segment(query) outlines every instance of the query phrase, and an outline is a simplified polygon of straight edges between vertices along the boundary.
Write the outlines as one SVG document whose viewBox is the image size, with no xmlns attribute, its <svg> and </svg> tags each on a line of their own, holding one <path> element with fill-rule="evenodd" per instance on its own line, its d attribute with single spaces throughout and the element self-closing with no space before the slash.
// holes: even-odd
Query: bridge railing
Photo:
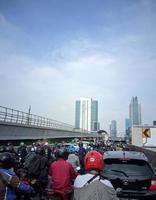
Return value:
<svg viewBox="0 0 156 200">
<path fill-rule="evenodd" d="M 51 128 L 60 129 L 64 130 L 73 131 L 74 129 L 75 128 L 71 125 L 61 122 L 51 119 L 36 115 L 29 113 L 28 113 L 13 109 L 1 106 L 0 107 L 0 121 L 17 124 L 32 126 L 38 127 Z"/>
</svg>

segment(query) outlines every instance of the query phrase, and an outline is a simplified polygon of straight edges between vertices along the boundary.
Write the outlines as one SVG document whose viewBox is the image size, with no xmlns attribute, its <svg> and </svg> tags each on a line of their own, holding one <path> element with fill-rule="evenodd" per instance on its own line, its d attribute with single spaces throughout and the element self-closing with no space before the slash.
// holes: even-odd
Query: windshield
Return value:
<svg viewBox="0 0 156 200">
<path fill-rule="evenodd" d="M 141 176 L 144 175 L 144 176 L 149 175 L 147 176 L 152 175 L 152 172 L 149 166 L 146 162 L 136 162 L 136 164 L 133 160 L 133 162 L 129 161 L 124 161 L 116 160 L 116 162 L 110 162 L 112 161 L 106 162 L 105 161 L 105 165 L 104 172 L 110 172 L 111 170 L 112 174 L 116 174 L 120 173 L 116 171 L 121 171 L 128 175 L 128 176 L 133 175 Z M 122 175 L 121 172 L 120 175 Z"/>
</svg>

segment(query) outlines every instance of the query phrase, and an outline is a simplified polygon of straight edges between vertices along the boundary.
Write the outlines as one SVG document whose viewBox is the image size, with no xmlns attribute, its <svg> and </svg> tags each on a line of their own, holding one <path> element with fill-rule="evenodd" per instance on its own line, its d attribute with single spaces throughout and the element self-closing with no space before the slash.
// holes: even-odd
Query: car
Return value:
<svg viewBox="0 0 156 200">
<path fill-rule="evenodd" d="M 156 175 L 148 161 L 148 160 L 144 153 L 135 151 L 106 151 L 103 156 L 105 165 L 102 174 L 106 179 L 110 180 L 112 184 L 117 192 L 117 196 L 121 199 L 145 199 L 156 200 Z"/>
</svg>

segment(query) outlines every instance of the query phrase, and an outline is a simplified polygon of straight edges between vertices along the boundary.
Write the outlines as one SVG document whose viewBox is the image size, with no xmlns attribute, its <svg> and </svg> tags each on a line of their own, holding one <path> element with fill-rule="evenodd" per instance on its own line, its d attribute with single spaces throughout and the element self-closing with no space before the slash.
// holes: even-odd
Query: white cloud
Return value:
<svg viewBox="0 0 156 200">
<path fill-rule="evenodd" d="M 71 43 L 74 45 L 67 48 L 70 49 L 69 54 L 66 55 L 63 60 L 57 60 L 57 62 L 49 64 L 49 62 L 47 63 L 41 64 L 37 61 L 25 56 L 17 56 L 13 55 L 9 57 L 9 60 L 1 62 L 2 69 L 1 74 L 5 75 L 10 81 L 14 81 L 16 88 L 14 88 L 14 94 L 16 94 L 12 99 L 14 102 L 14 104 L 19 103 L 28 105 L 32 103 L 32 108 L 37 113 L 55 118 L 62 121 L 74 123 L 74 106 L 75 100 L 82 96 L 101 97 L 103 92 L 106 100 L 107 95 L 110 96 L 111 84 L 114 85 L 112 81 L 115 77 L 118 72 L 113 65 L 116 62 L 114 58 L 108 57 L 97 51 L 97 53 L 94 48 L 90 52 L 86 52 L 86 54 L 82 55 L 82 45 L 77 42 Z M 70 57 L 72 51 L 77 45 L 76 51 L 76 56 Z M 87 48 L 95 45 L 87 43 Z M 3 85 L 5 81 L 3 79 L 2 83 Z M 8 85 L 4 86 L 9 89 Z M 60 49 L 65 49 L 66 47 Z M 65 113 L 70 113 L 68 115 Z M 17 97 L 20 95 L 20 98 Z M 85 50 L 85 44 L 84 47 Z"/>
<path fill-rule="evenodd" d="M 138 82 L 146 76 L 146 67 L 142 75 L 138 74 L 141 67 L 142 67 L 143 61 L 137 60 L 137 55 L 132 57 L 128 54 L 130 49 L 135 55 L 138 51 L 135 47 L 140 39 L 137 36 L 129 35 L 116 43 L 112 48 L 116 48 L 116 53 L 112 53 L 103 48 L 103 44 L 95 43 L 87 39 L 70 40 L 60 47 L 51 50 L 47 53 L 43 60 L 37 60 L 33 59 L 28 56 L 12 54 L 7 54 L 7 60 L 2 59 L 0 65 L 1 71 L 0 73 L 3 78 L 0 82 L 4 86 L 4 90 L 1 95 L 1 101 L 7 105 L 11 101 L 13 108 L 16 104 L 17 109 L 26 108 L 31 104 L 33 113 L 66 122 L 74 124 L 75 100 L 84 96 L 93 97 L 99 101 L 99 118 L 102 125 L 107 130 L 111 120 L 116 118 L 119 128 L 117 129 L 121 132 L 124 128 L 124 120 L 128 115 L 128 105 L 130 100 L 133 95 L 137 95 L 137 93 L 141 88 L 142 83 Z"/>
</svg>

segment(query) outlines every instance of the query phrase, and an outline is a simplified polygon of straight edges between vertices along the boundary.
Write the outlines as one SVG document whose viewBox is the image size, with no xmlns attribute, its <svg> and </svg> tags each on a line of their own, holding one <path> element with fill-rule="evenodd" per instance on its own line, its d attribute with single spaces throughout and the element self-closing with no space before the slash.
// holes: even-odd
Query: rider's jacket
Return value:
<svg viewBox="0 0 156 200">
<path fill-rule="evenodd" d="M 11 169 L 0 169 L 0 200 L 16 200 L 16 195 L 15 191 L 18 190 L 25 191 L 23 192 L 31 193 L 32 191 L 32 187 L 29 185 L 22 183 L 16 175 L 14 171 Z"/>
<path fill-rule="evenodd" d="M 57 159 L 59 160 L 53 162 L 50 167 L 49 172 L 51 176 L 52 189 L 56 190 L 60 190 L 66 193 L 70 192 L 72 189 L 72 180 L 75 179 L 75 178 L 77 174 L 72 166 L 72 165 L 62 158 Z"/>
<path fill-rule="evenodd" d="M 81 182 L 80 180 L 80 184 L 79 184 L 76 179 L 76 183 L 74 183 L 74 200 L 103 200 L 101 199 L 110 200 L 118 200 L 116 193 L 113 187 L 106 182 L 105 183 L 100 181 L 96 179 L 89 184 L 83 184 L 82 180 Z"/>
<path fill-rule="evenodd" d="M 110 181 L 105 179 L 101 179 L 101 178 L 102 177 L 93 175 L 93 174 L 88 173 L 84 175 L 78 175 L 74 183 L 74 200 L 101 200 L 103 199 L 108 200 L 118 200 L 116 193 Z"/>
<path fill-rule="evenodd" d="M 67 160 L 70 164 L 71 162 L 71 164 L 76 171 L 76 168 L 80 166 L 80 164 L 79 157 L 73 153 L 71 153 L 70 155 L 69 153 L 68 160 Z"/>
</svg>

